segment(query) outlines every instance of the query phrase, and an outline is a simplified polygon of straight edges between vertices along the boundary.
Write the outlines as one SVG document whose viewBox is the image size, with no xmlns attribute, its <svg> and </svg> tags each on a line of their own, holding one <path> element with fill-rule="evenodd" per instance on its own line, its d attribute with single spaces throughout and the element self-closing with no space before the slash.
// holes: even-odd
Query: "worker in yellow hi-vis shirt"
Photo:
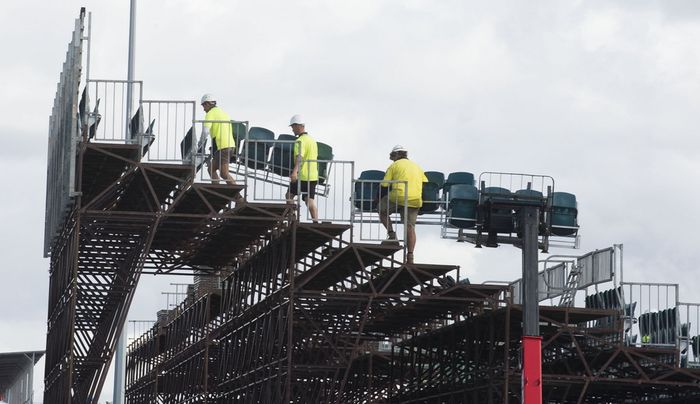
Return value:
<svg viewBox="0 0 700 404">
<path fill-rule="evenodd" d="M 212 154 L 208 165 L 212 183 L 219 183 L 219 174 L 227 183 L 232 184 L 236 183 L 229 171 L 229 165 L 231 156 L 235 155 L 235 140 L 233 136 L 233 129 L 230 116 L 217 105 L 216 98 L 211 94 L 203 94 L 201 101 L 201 105 L 206 113 L 204 120 L 202 136 L 205 140 L 207 136 L 212 138 Z"/>
<path fill-rule="evenodd" d="M 318 214 L 315 200 L 316 186 L 318 182 L 318 149 L 316 141 L 306 132 L 304 121 L 300 115 L 294 115 L 290 120 L 290 125 L 295 136 L 297 136 L 297 140 L 294 145 L 293 153 L 294 159 L 294 166 L 290 175 L 290 186 L 286 196 L 287 202 L 292 203 L 295 196 L 301 191 L 302 198 L 306 203 L 313 221 L 318 222 Z"/>
<path fill-rule="evenodd" d="M 397 239 L 389 214 L 399 212 L 406 228 L 407 236 L 407 252 L 406 263 L 413 264 L 416 239 L 415 227 L 419 209 L 422 205 L 422 192 L 423 182 L 429 182 L 421 167 L 414 162 L 408 159 L 407 149 L 400 145 L 395 145 L 390 154 L 390 158 L 393 162 L 386 171 L 384 181 L 398 180 L 407 182 L 390 183 L 382 183 L 380 189 L 381 198 L 379 204 L 379 214 L 380 220 L 387 230 L 388 234 L 388 242 Z"/>
</svg>

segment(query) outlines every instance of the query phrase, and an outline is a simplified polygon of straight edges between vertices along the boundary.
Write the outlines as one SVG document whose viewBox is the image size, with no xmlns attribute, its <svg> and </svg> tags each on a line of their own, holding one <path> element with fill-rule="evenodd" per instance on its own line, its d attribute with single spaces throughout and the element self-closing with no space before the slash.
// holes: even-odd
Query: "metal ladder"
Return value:
<svg viewBox="0 0 700 404">
<path fill-rule="evenodd" d="M 582 266 L 577 264 L 572 266 L 572 268 L 568 275 L 567 279 L 567 283 L 558 306 L 569 307 L 573 306 L 574 300 L 576 294 L 580 276 L 582 272 Z"/>
</svg>

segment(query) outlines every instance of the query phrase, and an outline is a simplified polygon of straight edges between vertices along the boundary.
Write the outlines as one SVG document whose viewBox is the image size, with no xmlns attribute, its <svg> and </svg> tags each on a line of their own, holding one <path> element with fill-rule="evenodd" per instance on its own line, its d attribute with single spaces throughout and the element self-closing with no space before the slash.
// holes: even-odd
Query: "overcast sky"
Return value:
<svg viewBox="0 0 700 404">
<path fill-rule="evenodd" d="M 144 81 L 144 97 L 152 99 L 198 99 L 204 91 L 217 94 L 221 106 L 234 118 L 284 133 L 291 114 L 304 114 L 309 132 L 318 140 L 333 145 L 336 159 L 355 160 L 358 170 L 387 168 L 390 147 L 400 142 L 426 171 L 500 171 L 548 174 L 555 178 L 557 189 L 577 194 L 583 247 L 577 254 L 619 243 L 625 244 L 625 280 L 681 283 L 681 301 L 699 302 L 696 264 L 700 259 L 695 232 L 700 226 L 697 202 L 700 198 L 700 142 L 697 131 L 700 102 L 700 2 L 694 0 L 636 1 L 394 1 L 372 0 L 338 1 L 262 1 L 168 0 L 138 4 L 136 78 Z M 0 351 L 44 350 L 49 261 L 42 258 L 44 221 L 48 119 L 71 31 L 81 5 L 93 12 L 91 77 L 111 79 L 126 79 L 129 1 L 24 0 L 4 2 L 0 22 L 1 135 L 0 172 L 6 173 L 0 198 Z M 439 239 L 439 228 L 420 229 L 416 261 L 460 264 L 473 281 L 512 280 L 520 277 L 520 252 L 511 247 L 475 250 L 472 246 Z M 166 303 L 160 292 L 183 278 L 147 278 L 140 286 L 130 318 L 150 318 Z M 43 367 L 38 366 L 36 381 L 43 379 Z M 103 399 L 111 396 L 110 377 Z"/>
</svg>

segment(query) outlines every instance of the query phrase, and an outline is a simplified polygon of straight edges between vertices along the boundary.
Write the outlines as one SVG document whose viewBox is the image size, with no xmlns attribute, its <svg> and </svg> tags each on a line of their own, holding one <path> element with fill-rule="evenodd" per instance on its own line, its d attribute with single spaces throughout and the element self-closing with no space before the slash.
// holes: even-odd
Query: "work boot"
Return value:
<svg viewBox="0 0 700 404">
<path fill-rule="evenodd" d="M 388 233 L 387 239 L 381 242 L 382 245 L 399 245 L 396 234 L 393 230 Z"/>
<path fill-rule="evenodd" d="M 240 208 L 246 205 L 247 204 L 247 200 L 243 197 L 239 195 L 239 197 L 234 199 L 236 208 Z"/>
</svg>

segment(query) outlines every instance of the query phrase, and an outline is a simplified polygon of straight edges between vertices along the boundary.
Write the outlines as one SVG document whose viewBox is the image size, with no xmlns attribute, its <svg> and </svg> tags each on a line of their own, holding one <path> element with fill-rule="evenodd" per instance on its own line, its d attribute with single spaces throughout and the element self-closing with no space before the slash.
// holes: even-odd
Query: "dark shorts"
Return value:
<svg viewBox="0 0 700 404">
<path fill-rule="evenodd" d="M 214 151 L 209 162 L 209 166 L 215 169 L 219 169 L 222 163 L 228 165 L 230 161 L 231 157 L 232 148 L 225 148 L 223 149 Z"/>
<path fill-rule="evenodd" d="M 302 200 L 306 201 L 307 196 L 312 199 L 315 199 L 317 181 L 307 181 L 301 180 L 301 186 Z M 299 194 L 298 185 L 299 184 L 296 180 L 290 183 L 289 189 L 289 193 L 295 196 Z"/>
</svg>

